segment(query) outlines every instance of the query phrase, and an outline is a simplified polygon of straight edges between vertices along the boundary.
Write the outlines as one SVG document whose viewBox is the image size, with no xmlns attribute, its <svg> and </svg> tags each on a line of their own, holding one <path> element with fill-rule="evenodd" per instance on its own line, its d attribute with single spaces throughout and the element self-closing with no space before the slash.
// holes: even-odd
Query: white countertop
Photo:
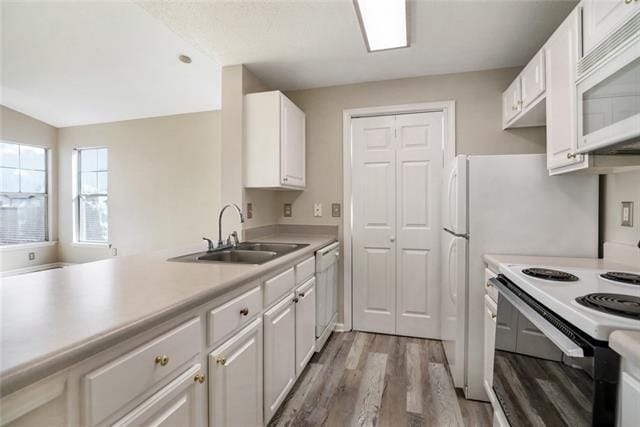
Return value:
<svg viewBox="0 0 640 427">
<path fill-rule="evenodd" d="M 619 330 L 614 332 L 610 335 L 609 342 L 609 346 L 624 358 L 628 360 L 636 366 L 640 367 L 640 331 L 635 331 Z"/>
<path fill-rule="evenodd" d="M 113 258 L 85 264 L 9 277 L 1 279 L 0 292 L 1 301 L 0 376 L 1 395 L 7 394 L 94 354 L 111 344 L 143 331 L 150 326 L 195 307 L 255 278 L 311 255 L 318 249 L 336 240 L 335 236 L 315 235 L 278 235 L 255 240 L 275 242 L 308 243 L 306 247 L 261 265 L 169 262 L 168 258 L 207 250 L 204 244 L 147 254 Z"/>
</svg>

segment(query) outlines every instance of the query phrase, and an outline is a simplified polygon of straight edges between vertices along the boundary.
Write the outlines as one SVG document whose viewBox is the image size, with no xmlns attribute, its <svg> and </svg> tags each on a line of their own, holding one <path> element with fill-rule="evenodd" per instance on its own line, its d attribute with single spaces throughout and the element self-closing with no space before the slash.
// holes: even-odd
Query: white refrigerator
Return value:
<svg viewBox="0 0 640 427">
<path fill-rule="evenodd" d="M 463 388 L 466 398 L 488 401 L 483 385 L 483 352 L 484 266 L 483 255 L 487 253 L 585 257 L 598 257 L 598 177 L 569 175 L 548 177 L 545 155 L 460 156 L 445 166 L 443 195 L 442 238 L 441 336 L 455 386 Z"/>
</svg>

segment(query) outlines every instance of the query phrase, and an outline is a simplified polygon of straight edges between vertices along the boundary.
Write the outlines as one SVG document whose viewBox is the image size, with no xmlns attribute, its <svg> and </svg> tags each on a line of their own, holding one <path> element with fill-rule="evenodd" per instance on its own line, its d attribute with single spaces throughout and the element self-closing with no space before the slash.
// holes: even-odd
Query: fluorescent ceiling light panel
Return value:
<svg viewBox="0 0 640 427">
<path fill-rule="evenodd" d="M 406 0 L 354 0 L 367 47 L 369 51 L 374 51 L 406 47 L 408 46 L 407 36 L 406 13 Z"/>
</svg>

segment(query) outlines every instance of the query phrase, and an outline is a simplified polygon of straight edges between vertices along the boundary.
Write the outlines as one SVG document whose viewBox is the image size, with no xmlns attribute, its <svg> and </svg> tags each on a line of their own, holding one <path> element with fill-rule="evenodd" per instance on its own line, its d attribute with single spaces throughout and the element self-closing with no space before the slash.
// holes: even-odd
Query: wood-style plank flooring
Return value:
<svg viewBox="0 0 640 427">
<path fill-rule="evenodd" d="M 270 422 L 270 426 L 492 426 L 492 411 L 488 403 L 467 400 L 454 388 L 440 341 L 358 332 L 334 333 L 321 353 L 315 355 L 278 411 Z"/>
</svg>

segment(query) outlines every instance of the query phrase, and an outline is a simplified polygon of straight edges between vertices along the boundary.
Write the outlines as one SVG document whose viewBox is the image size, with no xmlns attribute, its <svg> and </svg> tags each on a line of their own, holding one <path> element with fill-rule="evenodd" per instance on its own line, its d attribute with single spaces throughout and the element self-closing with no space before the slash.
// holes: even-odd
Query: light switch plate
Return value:
<svg viewBox="0 0 640 427">
<path fill-rule="evenodd" d="M 292 217 L 292 204 L 290 203 L 285 203 L 283 209 L 283 216 L 286 217 Z"/>
<path fill-rule="evenodd" d="M 251 202 L 248 202 L 247 204 L 246 211 L 246 215 L 247 219 L 252 219 L 253 217 L 253 207 Z"/>
<path fill-rule="evenodd" d="M 621 213 L 621 226 L 629 227 L 633 227 L 633 201 L 624 201 L 620 203 L 622 204 Z"/>
<path fill-rule="evenodd" d="M 332 206 L 332 217 L 340 217 L 341 215 L 341 207 L 340 203 L 333 203 Z"/>
<path fill-rule="evenodd" d="M 315 203 L 314 206 L 314 217 L 321 217 L 322 215 L 322 204 L 320 203 Z"/>
</svg>

